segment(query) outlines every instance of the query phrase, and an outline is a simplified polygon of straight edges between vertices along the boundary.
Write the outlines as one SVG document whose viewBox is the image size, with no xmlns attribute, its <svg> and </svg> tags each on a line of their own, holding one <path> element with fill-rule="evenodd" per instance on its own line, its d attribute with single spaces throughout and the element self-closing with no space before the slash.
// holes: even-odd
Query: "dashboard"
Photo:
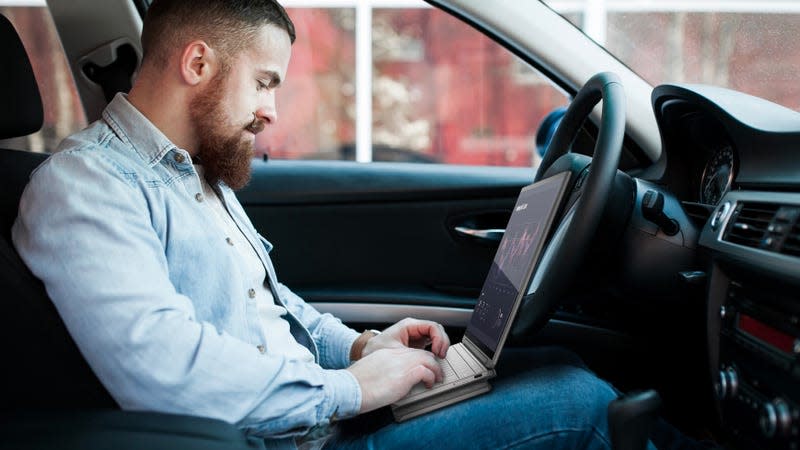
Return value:
<svg viewBox="0 0 800 450">
<path fill-rule="evenodd" d="M 664 180 L 668 187 L 683 201 L 695 202 L 713 207 L 717 205 L 725 193 L 733 189 L 748 189 L 785 191 L 794 188 L 800 193 L 800 160 L 797 156 L 800 149 L 800 113 L 753 96 L 717 87 L 693 85 L 663 85 L 653 89 L 653 106 L 662 136 Z"/>
<path fill-rule="evenodd" d="M 717 87 L 684 85 L 663 85 L 654 89 L 652 103 L 661 134 L 664 152 L 657 166 L 659 184 L 672 193 L 695 222 L 699 231 L 698 247 L 706 259 L 705 266 L 707 271 L 706 320 L 708 371 L 714 387 L 715 408 L 723 431 L 744 448 L 763 449 L 800 449 L 800 297 L 797 293 L 800 286 L 800 113 L 752 96 Z"/>
</svg>

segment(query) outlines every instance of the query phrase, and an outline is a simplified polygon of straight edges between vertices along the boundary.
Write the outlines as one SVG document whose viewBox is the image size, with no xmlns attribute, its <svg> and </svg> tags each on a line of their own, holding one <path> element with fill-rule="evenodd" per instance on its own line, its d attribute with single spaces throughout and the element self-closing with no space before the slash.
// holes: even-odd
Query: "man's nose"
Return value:
<svg viewBox="0 0 800 450">
<path fill-rule="evenodd" d="M 273 93 L 261 103 L 259 107 L 255 112 L 257 118 L 263 121 L 267 124 L 274 124 L 277 120 L 277 114 L 275 102 L 275 97 Z"/>
</svg>

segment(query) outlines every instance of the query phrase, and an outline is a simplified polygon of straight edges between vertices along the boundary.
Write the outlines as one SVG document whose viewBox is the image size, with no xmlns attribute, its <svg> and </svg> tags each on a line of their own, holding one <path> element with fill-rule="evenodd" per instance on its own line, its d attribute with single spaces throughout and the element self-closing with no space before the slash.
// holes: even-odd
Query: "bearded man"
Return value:
<svg viewBox="0 0 800 450">
<path fill-rule="evenodd" d="M 154 0 L 143 23 L 143 63 L 130 95 L 118 94 L 95 123 L 64 141 L 57 152 L 37 169 L 22 198 L 12 240 L 28 267 L 41 279 L 80 350 L 108 391 L 122 408 L 212 417 L 232 422 L 267 447 L 408 448 L 416 445 L 438 448 L 608 448 L 606 406 L 617 394 L 574 359 L 555 358 L 548 352 L 516 358 L 523 368 L 499 376 L 491 393 L 398 425 L 386 418 L 386 408 L 421 382 L 429 386 L 443 377 L 436 356 L 444 358 L 450 343 L 442 327 L 431 321 L 406 319 L 378 334 L 351 330 L 330 314 L 320 314 L 278 281 L 268 254 L 272 247 L 254 228 L 232 191 L 248 183 L 255 135 L 277 120 L 275 95 L 287 72 L 295 30 L 284 9 L 273 0 Z M 346 419 L 375 410 L 365 418 Z"/>
</svg>

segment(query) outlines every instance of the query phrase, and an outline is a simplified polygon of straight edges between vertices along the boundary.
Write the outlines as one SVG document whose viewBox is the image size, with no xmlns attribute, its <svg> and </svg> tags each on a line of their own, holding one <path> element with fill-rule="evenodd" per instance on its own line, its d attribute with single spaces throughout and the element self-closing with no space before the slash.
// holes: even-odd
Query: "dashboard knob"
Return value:
<svg viewBox="0 0 800 450">
<path fill-rule="evenodd" d="M 737 394 L 739 386 L 739 378 L 736 369 L 732 367 L 724 367 L 719 373 L 719 381 L 717 385 L 717 395 L 720 400 L 734 397 Z"/>
<path fill-rule="evenodd" d="M 785 401 L 777 397 L 775 400 L 765 403 L 762 407 L 759 416 L 759 425 L 764 436 L 768 438 L 788 436 L 791 430 L 792 418 L 789 408 Z"/>
<path fill-rule="evenodd" d="M 718 399 L 723 400 L 726 398 L 728 390 L 727 379 L 724 370 L 720 370 L 718 380 L 716 384 L 716 391 Z"/>
<path fill-rule="evenodd" d="M 727 372 L 728 382 L 729 397 L 735 397 L 738 392 L 739 386 L 739 377 L 736 369 L 732 367 L 728 367 L 726 371 Z"/>
</svg>

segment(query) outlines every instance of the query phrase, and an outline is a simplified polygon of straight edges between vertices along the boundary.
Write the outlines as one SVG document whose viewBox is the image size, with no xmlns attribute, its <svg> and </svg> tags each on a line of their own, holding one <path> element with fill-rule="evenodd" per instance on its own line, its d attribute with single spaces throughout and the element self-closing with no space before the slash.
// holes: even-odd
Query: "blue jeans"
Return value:
<svg viewBox="0 0 800 450">
<path fill-rule="evenodd" d="M 398 449 L 407 450 L 416 448 L 447 449 L 611 449 L 607 423 L 607 410 L 609 402 L 619 396 L 614 388 L 591 373 L 575 355 L 563 349 L 548 347 L 533 349 L 506 349 L 497 368 L 498 377 L 491 381 L 493 388 L 490 392 L 399 424 L 394 422 L 388 407 L 341 423 L 337 435 L 325 445 L 324 449 Z"/>
</svg>

